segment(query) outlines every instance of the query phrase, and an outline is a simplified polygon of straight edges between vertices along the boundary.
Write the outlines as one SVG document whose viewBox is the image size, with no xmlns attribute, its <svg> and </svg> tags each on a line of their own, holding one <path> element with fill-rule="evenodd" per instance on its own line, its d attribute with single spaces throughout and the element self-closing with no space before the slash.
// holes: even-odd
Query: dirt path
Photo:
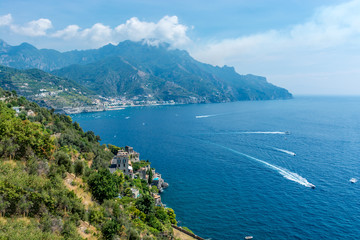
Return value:
<svg viewBox="0 0 360 240">
<path fill-rule="evenodd" d="M 185 240 L 196 240 L 196 239 L 178 230 L 174 228 L 173 229 L 174 235 L 176 239 Z"/>
</svg>

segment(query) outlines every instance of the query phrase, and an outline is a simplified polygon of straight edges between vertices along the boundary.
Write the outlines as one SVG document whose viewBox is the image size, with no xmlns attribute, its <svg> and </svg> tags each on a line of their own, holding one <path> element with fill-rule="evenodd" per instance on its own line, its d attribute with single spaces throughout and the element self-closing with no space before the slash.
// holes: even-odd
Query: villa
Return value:
<svg viewBox="0 0 360 240">
<path fill-rule="evenodd" d="M 120 149 L 115 157 L 111 160 L 111 164 L 109 169 L 111 173 L 112 173 L 118 170 L 122 171 L 124 174 L 133 178 L 134 174 L 133 173 L 133 169 L 131 165 L 131 161 L 130 161 L 128 152 L 121 150 Z"/>
</svg>

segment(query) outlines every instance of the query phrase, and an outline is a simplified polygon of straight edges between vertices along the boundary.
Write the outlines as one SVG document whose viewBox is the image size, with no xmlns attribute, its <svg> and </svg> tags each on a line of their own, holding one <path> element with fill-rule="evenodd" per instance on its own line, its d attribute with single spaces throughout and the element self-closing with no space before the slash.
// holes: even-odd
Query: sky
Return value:
<svg viewBox="0 0 360 240">
<path fill-rule="evenodd" d="M 252 74 L 265 76 L 269 82 L 287 89 L 295 95 L 360 95 L 360 0 L 224 0 L 220 1 L 186 0 L 71 0 L 31 0 L 0 0 L 0 38 L 11 45 L 17 45 L 23 42 L 27 42 L 39 48 L 47 48 L 65 51 L 80 49 L 98 48 L 109 43 L 116 44 L 125 40 L 139 41 L 144 39 L 153 44 L 160 42 L 168 42 L 172 47 L 187 50 L 191 56 L 200 61 L 219 66 L 234 66 L 239 74 Z"/>
</svg>

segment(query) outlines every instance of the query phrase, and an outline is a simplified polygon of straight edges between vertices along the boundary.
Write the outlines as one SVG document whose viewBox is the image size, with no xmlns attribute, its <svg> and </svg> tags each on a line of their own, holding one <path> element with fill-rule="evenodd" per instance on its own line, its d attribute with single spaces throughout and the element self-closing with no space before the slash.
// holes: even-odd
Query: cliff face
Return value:
<svg viewBox="0 0 360 240">
<path fill-rule="evenodd" d="M 241 75 L 235 72 L 234 68 L 228 67 L 216 67 L 196 61 L 185 51 L 170 49 L 168 44 L 161 44 L 155 47 L 138 42 L 124 41 L 115 46 L 110 44 L 98 49 L 81 51 L 72 51 L 61 53 L 54 50 L 38 49 L 26 43 L 13 47 L 3 43 L 4 47 L 0 49 L 0 64 L 20 68 L 37 68 L 47 71 L 52 71 L 53 74 L 71 79 L 90 89 L 104 96 L 124 96 L 128 98 L 136 97 L 142 100 L 151 99 L 189 103 L 208 102 L 222 102 L 244 100 L 288 99 L 293 96 L 285 89 L 277 87 L 267 82 L 265 78 L 252 75 Z"/>
</svg>

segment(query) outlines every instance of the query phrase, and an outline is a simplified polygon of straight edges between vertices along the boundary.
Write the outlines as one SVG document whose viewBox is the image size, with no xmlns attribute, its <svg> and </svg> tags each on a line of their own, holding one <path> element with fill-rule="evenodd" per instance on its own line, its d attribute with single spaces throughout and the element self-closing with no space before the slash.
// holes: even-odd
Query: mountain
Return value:
<svg viewBox="0 0 360 240">
<path fill-rule="evenodd" d="M 110 44 L 98 49 L 78 51 L 72 51 L 61 53 L 54 50 L 43 49 L 39 50 L 28 44 L 23 44 L 14 47 L 8 46 L 0 49 L 0 64 L 21 68 L 27 68 L 36 67 L 54 74 L 71 79 L 95 92 L 108 97 L 125 97 L 129 99 L 150 100 L 173 100 L 180 103 L 222 102 L 245 100 L 287 99 L 293 97 L 287 90 L 268 83 L 265 78 L 252 75 L 240 75 L 231 67 L 216 67 L 196 61 L 185 51 L 170 48 L 168 44 L 162 43 L 157 46 L 151 46 L 141 42 L 123 41 L 116 46 Z"/>
<path fill-rule="evenodd" d="M 76 107 L 84 105 L 88 105 L 92 103 L 92 96 L 94 95 L 92 92 L 73 81 L 52 75 L 52 74 L 36 69 L 20 70 L 3 66 L 0 65 L 0 84 L 4 89 L 18 92 L 19 94 L 39 103 L 44 106 L 55 108 L 72 107 Z"/>
</svg>

